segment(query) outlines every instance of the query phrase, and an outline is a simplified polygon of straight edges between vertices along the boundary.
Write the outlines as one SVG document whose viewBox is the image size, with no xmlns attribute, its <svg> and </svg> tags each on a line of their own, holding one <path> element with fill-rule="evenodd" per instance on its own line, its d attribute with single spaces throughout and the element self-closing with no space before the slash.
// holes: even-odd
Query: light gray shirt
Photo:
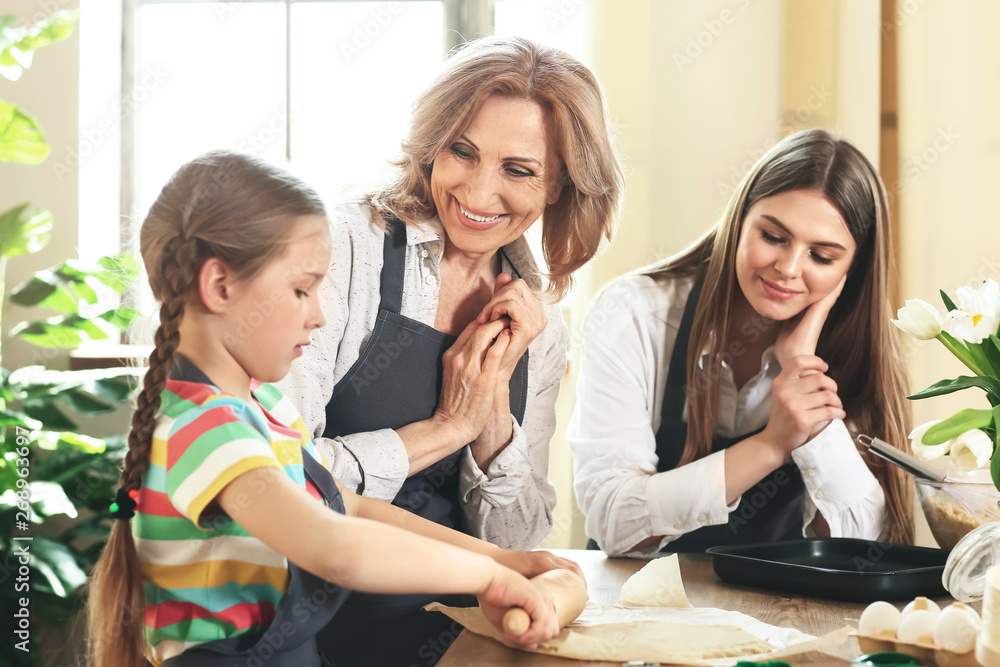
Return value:
<svg viewBox="0 0 1000 667">
<path fill-rule="evenodd" d="M 357 490 L 364 470 L 365 495 L 391 502 L 407 477 L 409 462 L 403 442 L 392 428 L 353 434 L 331 439 L 321 437 L 326 425 L 326 408 L 335 386 L 358 359 L 373 330 L 379 308 L 384 231 L 373 223 L 370 208 L 358 199 L 341 203 L 330 211 L 334 252 L 327 278 L 320 291 L 327 324 L 313 334 L 311 343 L 278 386 L 298 407 L 317 447 L 330 464 L 331 474 L 348 486 Z M 558 305 L 541 304 L 549 324 L 529 346 L 527 398 L 523 424 L 513 418 L 513 439 L 483 471 L 478 467 L 467 445 L 460 456 L 459 475 L 460 500 L 472 535 L 504 548 L 532 549 L 550 532 L 557 492 L 547 476 L 550 440 L 556 425 L 555 403 L 566 367 L 567 329 Z M 440 263 L 444 247 L 444 229 L 435 216 L 419 226 L 407 225 L 402 315 L 433 327 L 439 301 Z M 527 242 L 522 236 L 505 247 L 504 271 L 515 269 L 534 291 L 543 285 Z"/>
</svg>

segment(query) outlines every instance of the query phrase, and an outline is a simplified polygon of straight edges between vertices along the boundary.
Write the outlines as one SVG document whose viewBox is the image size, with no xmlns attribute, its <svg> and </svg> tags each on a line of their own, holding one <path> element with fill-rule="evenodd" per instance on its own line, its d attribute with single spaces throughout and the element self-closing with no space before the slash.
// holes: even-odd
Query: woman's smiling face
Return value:
<svg viewBox="0 0 1000 667">
<path fill-rule="evenodd" d="M 820 192 L 809 190 L 793 190 L 762 199 L 752 206 L 744 220 L 736 253 L 736 275 L 742 293 L 756 313 L 776 321 L 788 320 L 833 291 L 850 268 L 857 247 L 839 212 Z"/>
<path fill-rule="evenodd" d="M 541 215 L 545 207 L 558 199 L 561 188 L 558 178 L 563 166 L 555 152 L 545 113 L 539 104 L 531 100 L 493 95 L 483 103 L 461 135 L 435 157 L 431 177 L 432 196 L 447 237 L 445 247 L 471 255 L 491 254 L 523 234 Z"/>
</svg>

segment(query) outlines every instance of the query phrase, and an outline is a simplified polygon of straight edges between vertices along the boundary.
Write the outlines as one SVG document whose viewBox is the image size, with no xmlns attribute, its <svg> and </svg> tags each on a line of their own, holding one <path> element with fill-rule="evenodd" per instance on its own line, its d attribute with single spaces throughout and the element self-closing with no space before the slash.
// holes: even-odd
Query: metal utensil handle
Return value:
<svg viewBox="0 0 1000 667">
<path fill-rule="evenodd" d="M 918 477 L 936 482 L 943 482 L 947 476 L 945 472 L 941 471 L 877 438 L 863 434 L 857 436 L 857 441 L 866 447 L 876 455 L 891 462 Z"/>
</svg>

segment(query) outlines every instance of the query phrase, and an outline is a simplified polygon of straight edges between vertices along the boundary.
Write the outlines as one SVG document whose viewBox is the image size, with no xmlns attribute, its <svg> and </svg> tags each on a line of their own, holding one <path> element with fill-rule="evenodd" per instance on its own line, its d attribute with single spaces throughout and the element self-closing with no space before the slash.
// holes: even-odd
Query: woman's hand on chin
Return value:
<svg viewBox="0 0 1000 667">
<path fill-rule="evenodd" d="M 493 296 L 480 313 L 477 322 L 484 324 L 506 318 L 510 320 L 511 341 L 501 363 L 499 380 L 506 384 L 510 379 L 518 361 L 531 343 L 547 327 L 547 318 L 534 294 L 523 279 L 514 280 L 508 273 L 500 273 L 495 282 Z"/>
<path fill-rule="evenodd" d="M 775 357 L 782 367 L 789 365 L 794 357 L 801 355 L 815 355 L 819 337 L 830 311 L 838 298 L 846 281 L 846 274 L 838 285 L 827 295 L 818 301 L 812 304 L 797 316 L 789 319 L 783 325 L 775 345 Z"/>
</svg>

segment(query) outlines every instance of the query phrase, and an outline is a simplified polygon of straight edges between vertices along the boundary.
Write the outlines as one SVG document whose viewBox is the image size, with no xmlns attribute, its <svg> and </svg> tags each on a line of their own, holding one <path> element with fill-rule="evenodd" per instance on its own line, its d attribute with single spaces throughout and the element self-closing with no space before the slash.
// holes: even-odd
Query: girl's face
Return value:
<svg viewBox="0 0 1000 667">
<path fill-rule="evenodd" d="M 742 293 L 756 313 L 771 320 L 783 321 L 793 317 L 834 290 L 848 271 L 856 251 L 856 245 L 839 212 L 820 192 L 809 190 L 796 190 L 782 193 L 758 201 L 748 212 L 744 221 L 736 252 L 736 275 Z"/>
<path fill-rule="evenodd" d="M 311 331 L 326 324 L 319 300 L 319 289 L 329 267 L 332 250 L 327 218 L 316 216 L 303 216 L 294 223 L 285 252 L 250 279 L 236 284 L 233 307 L 224 339 L 225 346 L 251 378 L 266 382 L 275 382 L 286 376 L 294 359 L 302 354 L 302 347 L 309 344 Z"/>
<path fill-rule="evenodd" d="M 447 248 L 471 254 L 492 254 L 524 233 L 541 215 L 546 205 L 555 203 L 561 190 L 558 179 L 563 164 L 555 153 L 543 109 L 534 101 L 493 95 L 484 102 L 463 133 L 435 157 L 431 177 L 431 189 L 436 211 L 445 229 Z"/>
</svg>

